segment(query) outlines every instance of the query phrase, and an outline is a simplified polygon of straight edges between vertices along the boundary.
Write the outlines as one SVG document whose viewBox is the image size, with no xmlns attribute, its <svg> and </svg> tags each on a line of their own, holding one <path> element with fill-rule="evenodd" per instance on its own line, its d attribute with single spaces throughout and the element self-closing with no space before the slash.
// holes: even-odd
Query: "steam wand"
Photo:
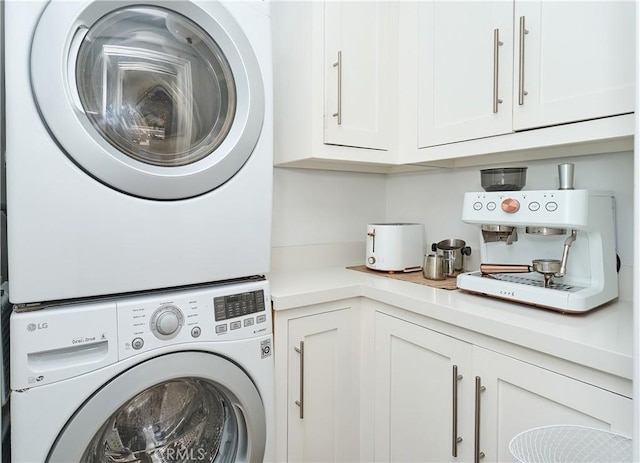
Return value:
<svg viewBox="0 0 640 463">
<path fill-rule="evenodd" d="M 553 276 L 558 277 L 563 277 L 566 272 L 566 266 L 568 258 L 569 251 L 570 245 L 576 240 L 577 230 L 573 229 L 570 236 L 565 240 L 563 250 L 563 254 L 561 262 L 561 266 L 558 272 Z"/>
</svg>

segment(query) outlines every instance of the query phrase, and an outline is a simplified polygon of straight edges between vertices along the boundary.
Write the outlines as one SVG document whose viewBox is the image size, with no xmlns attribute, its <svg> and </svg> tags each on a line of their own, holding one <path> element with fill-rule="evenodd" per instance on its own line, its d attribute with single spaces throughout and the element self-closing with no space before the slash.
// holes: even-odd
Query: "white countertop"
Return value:
<svg viewBox="0 0 640 463">
<path fill-rule="evenodd" d="M 595 310 L 582 314 L 564 314 L 485 297 L 468 294 L 458 290 L 446 290 L 341 268 L 326 268 L 291 272 L 275 272 L 267 275 L 271 285 L 271 295 L 274 311 L 280 311 L 298 307 L 361 296 L 404 309 L 453 325 L 571 361 L 627 379 L 633 378 L 633 304 L 628 301 L 615 301 Z"/>
</svg>

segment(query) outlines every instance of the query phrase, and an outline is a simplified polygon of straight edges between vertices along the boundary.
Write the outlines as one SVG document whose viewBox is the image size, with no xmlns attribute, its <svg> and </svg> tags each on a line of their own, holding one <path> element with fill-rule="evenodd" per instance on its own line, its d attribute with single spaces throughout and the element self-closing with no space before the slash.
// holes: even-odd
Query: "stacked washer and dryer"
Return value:
<svg viewBox="0 0 640 463">
<path fill-rule="evenodd" d="M 13 462 L 272 461 L 274 450 L 272 327 L 268 281 L 264 277 L 270 262 L 272 167 L 272 81 L 269 13 L 265 2 L 120 0 L 34 1 L 5 0 L 6 155 L 8 239 L 11 315 L 11 447 Z"/>
</svg>

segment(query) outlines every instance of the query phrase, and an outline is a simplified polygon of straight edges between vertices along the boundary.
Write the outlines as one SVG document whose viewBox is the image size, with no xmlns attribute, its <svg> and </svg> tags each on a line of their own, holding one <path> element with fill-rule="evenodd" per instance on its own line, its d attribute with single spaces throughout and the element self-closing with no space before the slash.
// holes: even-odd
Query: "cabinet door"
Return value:
<svg viewBox="0 0 640 463">
<path fill-rule="evenodd" d="M 394 2 L 328 1 L 325 6 L 325 143 L 332 144 L 386 150 L 390 149 L 393 125 L 392 103 L 396 100 L 397 91 L 394 76 L 397 71 L 397 54 L 393 46 L 397 43 L 397 6 Z"/>
<path fill-rule="evenodd" d="M 471 443 L 471 436 L 468 421 L 462 415 L 462 411 L 470 406 L 469 394 L 463 393 L 465 383 L 471 381 L 469 362 L 471 345 L 414 324 L 380 313 L 375 314 L 375 431 L 375 462 L 436 462 L 455 461 L 453 449 L 456 435 Z M 456 445 L 457 458 L 461 461 L 468 461 L 469 454 L 462 445 Z M 458 421 L 454 415 L 454 402 L 460 410 Z M 454 379 L 454 365 L 462 379 Z M 456 395 L 453 388 L 458 388 L 461 392 Z M 455 421 L 458 426 L 457 432 L 453 430 Z"/>
<path fill-rule="evenodd" d="M 480 437 L 480 449 L 485 455 L 485 461 L 510 461 L 514 460 L 508 448 L 510 440 L 517 434 L 531 428 L 548 425 L 567 424 L 581 425 L 609 430 L 631 437 L 633 416 L 632 400 L 586 383 L 474 346 L 473 351 L 474 371 L 486 389 L 480 393 L 480 414 L 481 418 Z"/>
<path fill-rule="evenodd" d="M 525 1 L 515 0 L 516 40 L 516 56 L 514 96 L 514 129 L 519 130 L 561 123 L 578 121 L 626 113 L 634 112 L 635 48 L 635 1 Z M 521 88 L 527 95 L 520 95 Z"/>
<path fill-rule="evenodd" d="M 357 461 L 359 448 L 358 418 L 357 369 L 353 366 L 352 343 L 355 334 L 350 308 L 333 311 L 289 320 L 288 328 L 288 461 L 300 462 Z"/>
<path fill-rule="evenodd" d="M 513 2 L 428 1 L 418 3 L 418 147 L 425 147 L 507 133 L 512 131 Z"/>
</svg>

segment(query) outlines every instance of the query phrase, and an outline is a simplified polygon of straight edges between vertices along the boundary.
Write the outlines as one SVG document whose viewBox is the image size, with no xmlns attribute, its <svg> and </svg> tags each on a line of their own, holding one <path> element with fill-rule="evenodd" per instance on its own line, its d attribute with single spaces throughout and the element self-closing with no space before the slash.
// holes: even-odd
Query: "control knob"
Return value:
<svg viewBox="0 0 640 463">
<path fill-rule="evenodd" d="M 150 328 L 154 335 L 160 339 L 166 340 L 175 337 L 178 333 L 184 322 L 184 318 L 182 313 L 179 308 L 173 305 L 165 305 L 158 308 L 151 317 Z"/>
<path fill-rule="evenodd" d="M 520 204 L 518 200 L 513 198 L 508 198 L 504 200 L 503 200 L 501 204 L 501 209 L 505 212 L 511 214 L 515 213 L 516 212 L 520 209 Z"/>
</svg>

